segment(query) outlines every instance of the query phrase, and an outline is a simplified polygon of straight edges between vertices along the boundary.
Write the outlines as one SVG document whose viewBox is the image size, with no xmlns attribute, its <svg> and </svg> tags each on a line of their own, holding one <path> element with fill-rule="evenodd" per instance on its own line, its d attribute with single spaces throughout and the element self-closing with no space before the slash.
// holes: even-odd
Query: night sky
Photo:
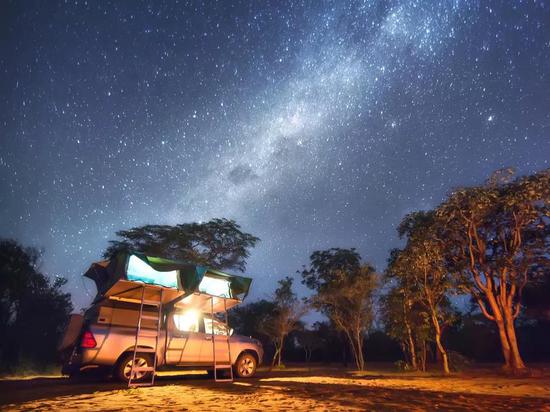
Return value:
<svg viewBox="0 0 550 412">
<path fill-rule="evenodd" d="M 254 277 L 251 299 L 268 296 L 277 280 L 302 268 L 312 251 L 332 247 L 357 247 L 362 256 L 382 271 L 390 248 L 401 245 L 394 229 L 406 212 L 435 207 L 454 186 L 482 183 L 495 169 L 514 165 L 522 175 L 550 167 L 550 3 L 541 1 L 467 1 L 261 2 L 216 2 L 2 1 L 0 11 L 0 235 L 44 249 L 42 268 L 51 276 L 67 276 L 76 309 L 89 304 L 96 288 L 80 277 L 90 263 L 98 259 L 117 230 L 145 224 L 173 224 L 222 217 L 232 218 L 263 241 L 253 250 L 246 273 Z"/>
</svg>

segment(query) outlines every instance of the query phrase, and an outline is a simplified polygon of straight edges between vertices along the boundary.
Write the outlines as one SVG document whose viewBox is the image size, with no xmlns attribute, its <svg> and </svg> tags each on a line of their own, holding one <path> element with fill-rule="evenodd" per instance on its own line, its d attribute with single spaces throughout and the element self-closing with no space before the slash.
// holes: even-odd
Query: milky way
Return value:
<svg viewBox="0 0 550 412">
<path fill-rule="evenodd" d="M 263 240 L 253 252 L 246 272 L 256 279 L 251 298 L 269 295 L 278 279 L 301 268 L 313 250 L 332 247 L 355 247 L 382 271 L 390 248 L 400 245 L 394 229 L 406 212 L 435 207 L 454 186 L 482 183 L 496 168 L 514 166 L 523 174 L 549 167 L 550 151 L 550 5 L 539 2 L 328 2 L 220 3 L 132 2 L 12 2 L 0 5 L 0 97 L 0 235 L 45 249 L 42 267 L 51 276 L 67 276 L 76 308 L 88 304 L 96 290 L 80 276 L 90 262 L 98 259 L 116 230 L 149 223 L 176 223 L 230 217 Z"/>
</svg>

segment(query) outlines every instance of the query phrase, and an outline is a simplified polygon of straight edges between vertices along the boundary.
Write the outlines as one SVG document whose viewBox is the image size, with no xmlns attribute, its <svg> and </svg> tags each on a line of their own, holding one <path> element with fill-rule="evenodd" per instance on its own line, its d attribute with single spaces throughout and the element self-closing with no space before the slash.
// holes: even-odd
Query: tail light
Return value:
<svg viewBox="0 0 550 412">
<path fill-rule="evenodd" d="M 97 344 L 97 343 L 93 334 L 91 331 L 85 331 L 82 337 L 81 344 L 80 346 L 83 348 L 95 348 Z"/>
</svg>

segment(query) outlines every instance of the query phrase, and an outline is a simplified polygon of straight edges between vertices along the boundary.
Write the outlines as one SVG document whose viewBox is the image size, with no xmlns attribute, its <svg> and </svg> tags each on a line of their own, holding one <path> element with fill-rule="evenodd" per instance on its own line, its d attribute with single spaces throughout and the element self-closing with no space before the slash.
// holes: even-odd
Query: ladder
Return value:
<svg viewBox="0 0 550 412">
<path fill-rule="evenodd" d="M 150 386 L 154 385 L 155 376 L 157 365 L 157 354 L 162 318 L 162 307 L 163 289 L 162 287 L 156 288 L 158 292 L 158 300 L 154 299 L 148 300 L 145 299 L 145 292 L 146 288 L 153 289 L 149 286 L 143 285 L 141 295 L 139 315 L 137 324 L 133 354 L 133 359 L 131 367 L 130 376 L 128 382 L 128 387 Z M 136 355 L 138 352 L 143 353 L 153 353 L 153 366 L 136 366 Z M 157 329 L 154 335 L 149 334 L 145 337 L 142 333 L 142 320 L 150 320 L 156 322 Z M 142 338 L 155 336 L 154 350 L 148 347 L 139 348 L 140 339 Z M 158 308 L 157 315 L 148 315 L 143 313 L 143 309 L 144 305 L 150 305 Z M 150 376 L 150 381 L 134 382 L 139 372 L 151 373 Z"/>
<path fill-rule="evenodd" d="M 221 324 L 225 325 L 226 335 L 216 335 L 214 325 L 214 297 L 211 297 L 211 336 L 213 355 L 213 373 L 215 382 L 233 382 L 234 379 L 233 374 L 233 370 L 231 362 L 231 352 L 229 330 L 228 317 L 226 303 L 226 299 L 222 297 L 224 304 L 224 316 L 225 322 Z M 216 358 L 216 336 L 220 339 L 225 341 L 227 345 L 227 361 L 218 361 Z M 229 370 L 227 377 L 218 377 L 218 371 L 222 371 Z"/>
</svg>

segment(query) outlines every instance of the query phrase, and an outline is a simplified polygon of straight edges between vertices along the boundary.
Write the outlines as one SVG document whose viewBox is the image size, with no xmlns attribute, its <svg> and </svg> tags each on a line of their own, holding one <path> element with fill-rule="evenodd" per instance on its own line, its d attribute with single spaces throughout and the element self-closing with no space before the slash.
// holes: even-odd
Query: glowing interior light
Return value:
<svg viewBox="0 0 550 412">
<path fill-rule="evenodd" d="M 178 287 L 177 276 L 178 278 L 178 271 L 174 270 L 174 271 L 163 272 L 157 271 L 135 255 L 131 255 L 128 263 L 127 276 L 128 280 L 141 281 L 145 283 L 154 284 L 167 287 L 176 288 Z"/>
<path fill-rule="evenodd" d="M 199 317 L 200 315 L 199 311 L 192 309 L 183 312 L 179 312 L 174 314 L 174 321 L 176 328 L 181 331 L 188 332 L 198 332 Z"/>
<path fill-rule="evenodd" d="M 228 280 L 220 278 L 204 276 L 199 286 L 199 291 L 213 296 L 229 298 L 231 297 L 230 290 L 230 285 Z"/>
</svg>

